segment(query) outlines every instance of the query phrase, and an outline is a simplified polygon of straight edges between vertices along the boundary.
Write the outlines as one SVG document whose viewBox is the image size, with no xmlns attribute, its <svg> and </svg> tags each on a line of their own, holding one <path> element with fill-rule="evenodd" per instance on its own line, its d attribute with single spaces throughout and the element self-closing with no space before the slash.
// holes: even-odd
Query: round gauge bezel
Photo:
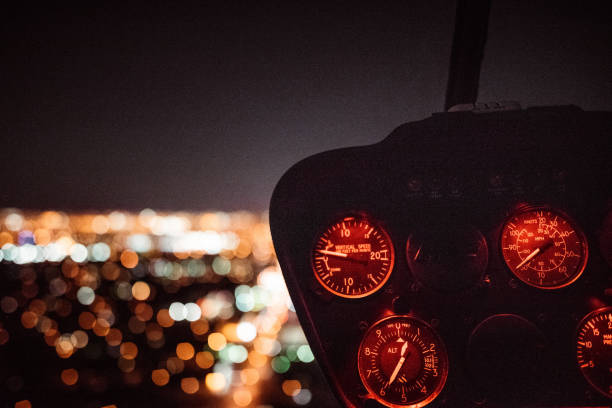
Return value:
<svg viewBox="0 0 612 408">
<path fill-rule="evenodd" d="M 577 350 L 578 352 L 578 340 L 580 329 L 586 325 L 586 323 L 594 317 L 601 314 L 608 313 L 612 313 L 612 306 L 606 306 L 594 310 L 590 312 L 581 319 L 576 328 L 574 339 L 575 352 L 576 356 L 576 366 L 580 372 L 582 376 L 589 384 L 592 388 L 601 394 L 608 398 L 612 399 L 612 393 L 608 393 L 601 389 L 599 386 L 595 385 L 589 376 L 585 375 L 584 371 L 580 368 L 580 364 L 578 361 Z"/>
<path fill-rule="evenodd" d="M 357 212 L 355 213 L 350 213 L 332 218 L 332 221 L 327 223 L 325 227 L 319 230 L 314 239 L 309 254 L 311 270 L 320 286 L 324 288 L 329 293 L 336 296 L 347 299 L 360 299 L 374 294 L 380 290 L 387 282 L 392 275 L 395 264 L 395 250 L 393 241 L 386 229 L 379 220 L 366 213 Z M 323 234 L 336 224 L 350 217 L 360 220 L 365 220 L 373 227 L 378 230 L 387 242 L 390 248 L 389 265 L 388 270 L 384 278 L 372 289 L 363 293 L 352 295 L 345 294 L 337 291 L 328 286 L 321 278 L 317 272 L 314 261 L 314 254 L 316 246 Z"/>
<path fill-rule="evenodd" d="M 424 278 L 424 269 L 418 269 L 416 262 L 410 253 L 411 249 L 411 241 L 422 239 L 418 234 L 414 232 L 409 235 L 404 246 L 404 255 L 406 263 L 411 274 L 414 279 L 425 288 L 430 289 L 439 293 L 465 293 L 481 282 L 486 273 L 489 263 L 489 244 L 484 234 L 472 224 L 465 224 L 464 228 L 475 235 L 477 242 L 481 245 L 482 253 L 481 262 L 475 268 L 478 272 L 478 278 L 471 277 L 470 283 L 458 289 L 454 288 L 443 288 L 439 285 L 433 284 Z M 453 272 L 456 272 L 456 265 Z M 433 266 L 440 266 L 441 264 Z"/>
<path fill-rule="evenodd" d="M 585 234 L 574 219 L 563 210 L 547 205 L 527 205 L 513 210 L 504 220 L 500 230 L 498 242 L 500 255 L 507 270 L 509 270 L 513 277 L 530 286 L 542 290 L 554 290 L 566 287 L 577 281 L 582 275 L 586 267 L 589 256 L 589 244 Z M 550 286 L 545 286 L 532 283 L 520 276 L 509 266 L 504 253 L 502 241 L 505 229 L 511 219 L 520 215 L 541 210 L 551 212 L 565 219 L 576 234 L 583 246 L 582 254 L 582 258 L 575 274 L 569 280 L 565 281 L 558 285 Z"/>
<path fill-rule="evenodd" d="M 380 319 L 371 325 L 365 332 L 359 345 L 357 352 L 358 373 L 362 384 L 368 392 L 367 398 L 373 399 L 385 406 L 391 408 L 421 408 L 427 405 L 437 398 L 444 388 L 448 377 L 449 367 L 449 360 L 446 347 L 440 335 L 433 327 L 423 320 L 413 315 L 401 314 L 403 315 L 391 315 Z M 406 319 L 417 322 L 430 331 L 436 339 L 439 347 L 440 368 L 440 379 L 434 390 L 423 399 L 418 401 L 405 404 L 395 404 L 387 401 L 372 389 L 364 376 L 359 357 L 365 341 L 370 333 L 385 322 L 392 319 Z"/>
</svg>

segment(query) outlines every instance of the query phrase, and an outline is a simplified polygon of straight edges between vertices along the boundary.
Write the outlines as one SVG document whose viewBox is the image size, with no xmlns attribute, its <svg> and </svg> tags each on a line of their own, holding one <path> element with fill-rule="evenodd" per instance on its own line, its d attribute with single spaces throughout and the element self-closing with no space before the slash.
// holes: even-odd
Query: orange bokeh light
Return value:
<svg viewBox="0 0 612 408">
<path fill-rule="evenodd" d="M 169 372 L 173 374 L 177 374 L 183 371 L 184 369 L 184 362 L 178 358 L 176 357 L 169 357 L 166 363 L 166 366 Z"/>
<path fill-rule="evenodd" d="M 194 357 L 195 352 L 194 348 L 190 343 L 184 342 L 183 343 L 179 343 L 176 347 L 176 351 L 177 357 L 181 359 L 182 360 L 188 360 Z"/>
<path fill-rule="evenodd" d="M 208 373 L 205 378 L 205 383 L 209 390 L 216 393 L 223 391 L 226 385 L 226 380 L 223 374 L 219 373 Z"/>
<path fill-rule="evenodd" d="M 241 407 L 245 407 L 249 405 L 252 401 L 252 395 L 250 391 L 246 389 L 237 389 L 233 394 L 233 399 L 236 404 Z"/>
<path fill-rule="evenodd" d="M 95 325 L 93 326 L 93 330 L 96 335 L 102 337 L 106 336 L 109 332 L 110 330 L 110 326 L 109 322 L 104 319 L 100 318 L 99 318 L 95 320 Z"/>
<path fill-rule="evenodd" d="M 135 299 L 143 301 L 147 299 L 150 295 L 151 293 L 151 289 L 147 283 L 142 281 L 139 281 L 134 283 L 132 287 L 132 294 Z"/>
<path fill-rule="evenodd" d="M 195 357 L 196 364 L 201 368 L 203 369 L 207 369 L 211 367 L 214 363 L 215 360 L 213 354 L 207 351 L 202 351 L 204 352 L 198 352 Z"/>
<path fill-rule="evenodd" d="M 117 346 L 121 344 L 123 337 L 122 333 L 119 329 L 113 328 L 111 329 L 110 329 L 105 338 L 107 343 L 111 346 Z"/>
<path fill-rule="evenodd" d="M 38 315 L 42 315 L 46 312 L 47 308 L 47 306 L 43 300 L 39 299 L 35 299 L 30 302 L 30 303 L 28 307 L 28 310 Z"/>
<path fill-rule="evenodd" d="M 136 267 L 138 264 L 138 260 L 139 262 L 138 256 L 134 251 L 128 250 L 124 250 L 121 255 L 120 257 L 120 261 L 123 266 L 130 269 Z"/>
<path fill-rule="evenodd" d="M 144 322 L 151 320 L 153 316 L 153 310 L 151 306 L 146 303 L 142 302 L 136 305 L 134 309 L 134 313 L 136 317 L 140 320 Z"/>
<path fill-rule="evenodd" d="M 79 316 L 78 320 L 79 322 L 80 327 L 86 330 L 91 329 L 93 328 L 96 322 L 96 318 L 95 317 L 92 313 L 88 312 L 82 312 Z"/>
<path fill-rule="evenodd" d="M 120 349 L 120 353 L 123 358 L 127 360 L 130 360 L 135 359 L 138 354 L 138 348 L 135 343 L 131 342 L 126 342 L 121 344 Z"/>
<path fill-rule="evenodd" d="M 296 380 L 285 380 L 282 384 L 282 389 L 284 393 L 288 396 L 292 397 L 298 394 L 301 390 L 301 385 L 300 381 Z"/>
<path fill-rule="evenodd" d="M 189 377 L 181 379 L 181 388 L 185 393 L 190 394 L 196 393 L 199 390 L 200 386 L 198 380 L 194 377 Z"/>
<path fill-rule="evenodd" d="M 30 329 L 37 325 L 38 319 L 38 315 L 33 312 L 29 311 L 25 311 L 24 313 L 23 311 L 21 318 L 21 322 L 24 327 Z"/>
<path fill-rule="evenodd" d="M 157 314 L 157 320 L 160 326 L 167 328 L 173 326 L 174 324 L 174 320 L 170 317 L 169 310 L 167 309 L 160 309 Z"/>
<path fill-rule="evenodd" d="M 158 386 L 163 386 L 169 383 L 170 376 L 167 370 L 163 369 L 157 369 L 152 371 L 151 376 L 153 383 L 157 385 Z"/>
<path fill-rule="evenodd" d="M 190 323 L 190 325 L 192 332 L 196 335 L 201 335 L 205 334 L 208 330 L 209 329 L 209 325 L 207 321 L 203 319 L 201 319 Z"/>
<path fill-rule="evenodd" d="M 224 335 L 220 333 L 216 332 L 209 334 L 208 340 L 208 344 L 210 348 L 216 351 L 219 351 L 225 347 L 227 343 L 227 341 Z"/>
<path fill-rule="evenodd" d="M 60 376 L 63 383 L 69 386 L 71 386 L 77 383 L 79 377 L 78 372 L 77 370 L 73 369 L 66 369 L 62 371 Z"/>
</svg>

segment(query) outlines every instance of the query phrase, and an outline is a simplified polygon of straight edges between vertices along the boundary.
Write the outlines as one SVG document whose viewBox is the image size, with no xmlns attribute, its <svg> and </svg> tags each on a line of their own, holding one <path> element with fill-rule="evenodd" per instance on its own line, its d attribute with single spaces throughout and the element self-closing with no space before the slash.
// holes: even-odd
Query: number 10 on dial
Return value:
<svg viewBox="0 0 612 408">
<path fill-rule="evenodd" d="M 320 234 L 312 250 L 311 259 L 314 274 L 318 282 L 328 291 L 335 295 L 347 298 L 359 298 L 367 296 L 379 290 L 389 278 L 394 264 L 395 255 L 393 245 L 386 231 L 366 217 L 360 216 L 352 216 L 343 218 L 329 225 L 325 231 Z"/>
</svg>

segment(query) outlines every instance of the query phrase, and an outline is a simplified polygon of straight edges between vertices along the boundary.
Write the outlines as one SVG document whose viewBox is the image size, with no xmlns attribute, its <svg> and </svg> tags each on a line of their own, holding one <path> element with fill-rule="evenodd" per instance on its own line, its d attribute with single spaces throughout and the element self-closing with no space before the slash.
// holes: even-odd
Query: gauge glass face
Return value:
<svg viewBox="0 0 612 408">
<path fill-rule="evenodd" d="M 422 230 L 409 235 L 406 246 L 406 255 L 407 263 L 412 273 L 419 282 L 425 286 L 443 292 L 457 292 L 466 290 L 475 286 L 480 282 L 487 266 L 488 258 L 488 248 L 484 236 L 476 229 L 468 225 L 444 226 L 444 230 Z"/>
<path fill-rule="evenodd" d="M 418 319 L 408 316 L 400 316 L 396 315 L 382 319 L 368 329 L 360 345 L 358 356 L 358 368 L 361 380 L 371 397 L 387 407 L 401 407 L 406 406 L 423 407 L 436 398 L 444 386 L 448 372 L 448 359 L 444 345 L 438 335 L 430 326 Z"/>
<path fill-rule="evenodd" d="M 510 217 L 503 226 L 501 238 L 501 247 L 504 260 L 508 267 L 518 279 L 530 285 L 543 289 L 557 289 L 573 283 L 582 273 L 586 264 L 588 253 L 588 245 L 584 235 L 567 215 L 555 210 L 544 208 L 538 208 L 519 212 Z"/>
<path fill-rule="evenodd" d="M 578 366 L 586 379 L 595 389 L 609 398 L 612 398 L 612 307 L 605 308 L 593 311 L 583 318 L 578 327 L 576 344 L 577 346 L 577 360 Z"/>
<path fill-rule="evenodd" d="M 363 217 L 345 217 L 330 225 L 318 238 L 312 252 L 312 265 L 315 276 L 319 283 L 328 291 L 336 295 L 347 298 L 359 298 L 372 294 L 383 286 L 390 276 L 394 263 L 394 251 L 392 242 L 387 233 L 379 226 L 367 218 Z"/>
</svg>

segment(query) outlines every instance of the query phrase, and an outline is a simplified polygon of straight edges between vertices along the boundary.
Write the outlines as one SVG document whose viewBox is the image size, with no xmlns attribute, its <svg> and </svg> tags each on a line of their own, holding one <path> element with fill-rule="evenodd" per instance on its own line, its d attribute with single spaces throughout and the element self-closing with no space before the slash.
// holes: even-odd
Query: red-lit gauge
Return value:
<svg viewBox="0 0 612 408">
<path fill-rule="evenodd" d="M 577 332 L 577 363 L 582 373 L 588 382 L 598 391 L 609 398 L 612 398 L 612 307 L 606 307 L 592 312 L 585 316 L 579 324 Z"/>
<path fill-rule="evenodd" d="M 388 235 L 381 227 L 364 217 L 346 217 L 331 225 L 319 236 L 312 253 L 312 266 L 316 278 L 325 289 L 336 295 L 347 298 L 359 298 L 372 294 L 383 286 L 390 276 L 394 263 L 394 250 L 393 245 Z"/>
<path fill-rule="evenodd" d="M 588 253 L 588 246 L 585 236 L 571 220 L 568 216 L 557 210 L 546 208 L 531 208 L 519 212 L 510 217 L 503 226 L 501 237 L 501 245 L 503 257 L 507 265 L 517 278 L 530 285 L 543 289 L 557 289 L 573 283 L 582 273 L 586 264 Z"/>
<path fill-rule="evenodd" d="M 377 322 L 368 329 L 360 345 L 358 355 L 358 369 L 360 377 L 371 398 L 388 407 L 404 407 L 409 406 L 413 408 L 423 407 L 436 398 L 444 386 L 448 373 L 448 359 L 445 347 L 437 333 L 423 321 L 409 316 L 395 315 L 383 319 Z"/>
</svg>

